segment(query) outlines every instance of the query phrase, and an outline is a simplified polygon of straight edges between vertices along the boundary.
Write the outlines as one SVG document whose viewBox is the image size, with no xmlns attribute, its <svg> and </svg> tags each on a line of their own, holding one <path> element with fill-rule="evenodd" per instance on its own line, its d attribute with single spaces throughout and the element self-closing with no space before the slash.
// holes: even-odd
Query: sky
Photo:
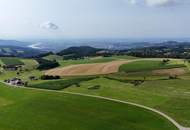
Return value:
<svg viewBox="0 0 190 130">
<path fill-rule="evenodd" d="M 0 39 L 27 38 L 71 38 L 155 38 L 161 38 L 165 37 L 174 38 L 190 37 L 190 19 L 189 15 L 190 9 L 190 0 L 0 0 Z"/>
</svg>

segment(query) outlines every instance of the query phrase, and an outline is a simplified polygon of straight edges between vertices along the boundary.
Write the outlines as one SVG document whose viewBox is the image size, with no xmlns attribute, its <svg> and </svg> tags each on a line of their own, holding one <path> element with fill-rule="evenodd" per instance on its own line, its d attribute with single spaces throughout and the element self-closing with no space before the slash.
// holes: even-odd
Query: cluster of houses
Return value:
<svg viewBox="0 0 190 130">
<path fill-rule="evenodd" d="M 6 80 L 3 82 L 10 84 L 10 85 L 19 86 L 26 86 L 27 82 L 25 82 L 18 78 L 14 78 Z"/>
<path fill-rule="evenodd" d="M 28 84 L 28 82 L 22 80 L 22 79 L 15 77 L 15 78 L 4 80 L 5 83 L 12 85 L 16 87 L 18 87 L 27 86 Z M 29 79 L 32 80 L 39 80 L 34 76 L 30 76 Z"/>
<path fill-rule="evenodd" d="M 23 80 L 17 77 L 15 77 L 13 78 L 4 80 L 4 82 L 13 86 L 18 87 L 27 86 L 28 84 L 28 82 L 27 81 L 23 81 Z M 18 77 L 22 71 L 22 66 L 24 65 L 20 64 L 16 64 L 18 65 L 4 65 L 2 66 L 0 65 L 4 70 L 9 71 L 18 71 L 17 74 Z M 32 81 L 34 80 L 38 80 L 39 79 L 34 76 L 29 76 L 28 79 Z"/>
</svg>

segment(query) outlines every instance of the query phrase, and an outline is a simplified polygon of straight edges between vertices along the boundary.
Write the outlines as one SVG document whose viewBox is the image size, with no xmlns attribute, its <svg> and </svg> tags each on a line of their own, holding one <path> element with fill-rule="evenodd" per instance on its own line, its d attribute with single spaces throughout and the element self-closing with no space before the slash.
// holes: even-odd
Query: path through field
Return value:
<svg viewBox="0 0 190 130">
<path fill-rule="evenodd" d="M 169 120 L 171 122 L 180 130 L 190 130 L 190 128 L 181 126 L 180 124 L 170 117 L 164 113 L 157 110 L 153 108 L 152 108 L 142 105 L 130 102 L 120 100 L 116 99 L 114 99 L 106 97 L 91 95 L 79 93 L 68 92 L 64 91 L 48 90 L 44 89 L 32 88 L 23 87 L 23 89 L 35 90 L 39 91 L 50 92 L 62 93 L 75 95 L 89 97 L 101 99 L 115 102 L 127 104 L 139 107 L 145 109 L 149 110 L 158 114 Z M 14 86 L 1 81 L 0 82 L 7 85 L 11 87 L 15 87 Z"/>
<path fill-rule="evenodd" d="M 57 68 L 46 71 L 46 73 L 44 74 L 48 75 L 65 76 L 73 76 L 86 75 L 90 75 L 107 74 L 114 73 L 118 72 L 119 68 L 122 64 L 125 64 L 129 62 L 125 60 L 117 60 L 119 61 L 114 61 L 105 63 L 101 63 L 85 64 L 73 65 L 61 68 Z"/>
</svg>

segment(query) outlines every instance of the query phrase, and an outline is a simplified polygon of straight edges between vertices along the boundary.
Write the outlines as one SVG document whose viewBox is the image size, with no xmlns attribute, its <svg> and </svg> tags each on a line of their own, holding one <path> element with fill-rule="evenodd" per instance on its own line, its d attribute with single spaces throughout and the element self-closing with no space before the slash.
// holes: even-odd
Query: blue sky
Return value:
<svg viewBox="0 0 190 130">
<path fill-rule="evenodd" d="M 12 38 L 148 38 L 159 37 L 157 38 L 166 37 L 189 37 L 190 33 L 190 19 L 189 15 L 190 9 L 190 5 L 189 0 L 0 0 L 0 36 L 7 39 Z"/>
</svg>

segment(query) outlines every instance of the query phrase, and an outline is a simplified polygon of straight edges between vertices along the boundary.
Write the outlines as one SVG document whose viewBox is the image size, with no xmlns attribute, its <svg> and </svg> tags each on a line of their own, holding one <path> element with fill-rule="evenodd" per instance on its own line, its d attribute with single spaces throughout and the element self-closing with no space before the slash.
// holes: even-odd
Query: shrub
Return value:
<svg viewBox="0 0 190 130">
<path fill-rule="evenodd" d="M 56 76 L 46 75 L 42 75 L 40 78 L 43 80 L 47 80 L 60 79 L 60 76 Z"/>
<path fill-rule="evenodd" d="M 135 80 L 130 83 L 134 84 L 134 86 L 138 86 L 142 84 L 144 81 L 142 80 Z"/>
<path fill-rule="evenodd" d="M 170 74 L 169 79 L 177 79 L 179 77 L 176 75 L 171 75 Z"/>
<path fill-rule="evenodd" d="M 100 85 L 96 85 L 88 88 L 89 90 L 93 90 L 100 89 L 101 86 Z"/>
<path fill-rule="evenodd" d="M 166 64 L 171 61 L 168 59 L 163 59 L 162 62 L 164 64 Z"/>
</svg>

